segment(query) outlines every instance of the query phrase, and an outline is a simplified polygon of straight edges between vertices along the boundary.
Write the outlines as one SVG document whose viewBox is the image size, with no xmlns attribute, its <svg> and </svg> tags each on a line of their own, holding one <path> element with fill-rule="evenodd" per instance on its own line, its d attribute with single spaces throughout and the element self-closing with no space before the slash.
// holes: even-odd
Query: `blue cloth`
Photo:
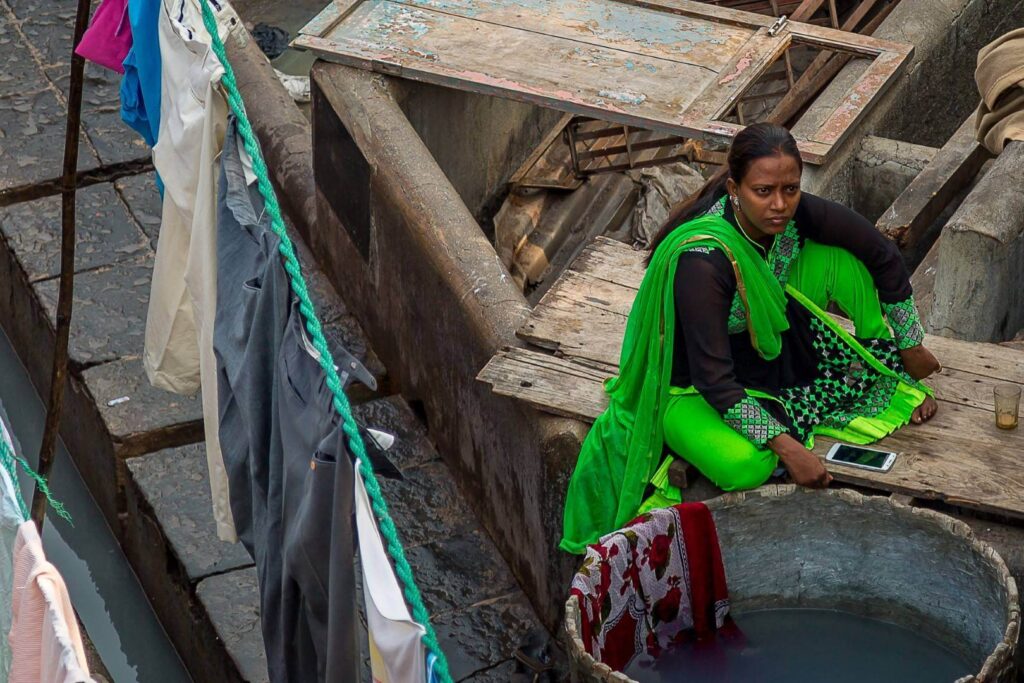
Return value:
<svg viewBox="0 0 1024 683">
<path fill-rule="evenodd" d="M 159 129 L 161 96 L 161 59 L 158 34 L 159 13 L 162 9 L 162 0 L 128 0 L 128 13 L 134 42 L 123 63 L 125 71 L 120 90 L 121 106 L 121 116 L 124 122 L 139 133 L 150 147 L 156 144 Z"/>
</svg>

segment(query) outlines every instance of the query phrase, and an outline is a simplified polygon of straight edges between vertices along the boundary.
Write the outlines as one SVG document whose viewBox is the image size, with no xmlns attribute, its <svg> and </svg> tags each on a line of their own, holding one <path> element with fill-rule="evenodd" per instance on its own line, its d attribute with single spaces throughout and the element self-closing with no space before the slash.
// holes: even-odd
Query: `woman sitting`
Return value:
<svg viewBox="0 0 1024 683">
<path fill-rule="evenodd" d="M 727 170 L 675 213 L 654 241 L 648 267 L 629 316 L 621 353 L 620 374 L 606 383 L 609 405 L 587 436 L 569 486 L 561 548 L 575 554 L 646 509 L 680 502 L 679 491 L 667 484 L 668 457 L 663 459 L 664 447 L 691 463 L 715 485 L 729 492 L 763 485 L 781 463 L 795 484 L 824 488 L 832 479 L 820 459 L 809 451 L 816 433 L 853 444 L 870 444 L 910 422 L 921 423 L 933 417 L 938 406 L 921 380 L 940 368 L 933 354 L 921 345 L 924 335 L 899 250 L 860 215 L 838 204 L 800 191 L 802 163 L 794 138 L 783 127 L 757 123 L 738 133 L 729 149 Z M 835 304 L 855 325 L 851 335 L 824 312 Z"/>
</svg>

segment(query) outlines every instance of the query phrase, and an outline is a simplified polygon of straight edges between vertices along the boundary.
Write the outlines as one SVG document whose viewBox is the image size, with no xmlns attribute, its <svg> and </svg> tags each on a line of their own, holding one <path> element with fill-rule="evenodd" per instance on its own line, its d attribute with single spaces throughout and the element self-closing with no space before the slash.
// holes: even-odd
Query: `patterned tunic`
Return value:
<svg viewBox="0 0 1024 683">
<path fill-rule="evenodd" d="M 700 247 L 681 254 L 674 284 L 676 323 L 673 357 L 672 384 L 677 387 L 695 387 L 728 424 L 759 446 L 781 433 L 790 433 L 803 442 L 816 424 L 842 428 L 857 416 L 873 417 L 886 408 L 898 382 L 864 366 L 859 355 L 802 305 L 787 297 L 787 316 L 791 328 L 782 334 L 782 353 L 770 362 L 760 357 L 750 343 L 744 306 L 738 292 L 733 268 L 722 251 Z M 893 332 L 893 339 L 859 339 L 878 361 L 907 379 L 898 351 L 921 344 L 924 334 L 912 295 L 908 273 L 896 246 L 860 215 L 836 203 L 803 192 L 794 219 L 774 241 L 765 258 L 778 281 L 785 287 L 793 264 L 807 239 L 847 250 L 866 266 L 878 293 L 883 312 Z M 724 197 L 710 209 L 736 226 L 736 219 Z M 763 392 L 781 400 L 762 400 L 748 395 L 747 388 Z"/>
</svg>

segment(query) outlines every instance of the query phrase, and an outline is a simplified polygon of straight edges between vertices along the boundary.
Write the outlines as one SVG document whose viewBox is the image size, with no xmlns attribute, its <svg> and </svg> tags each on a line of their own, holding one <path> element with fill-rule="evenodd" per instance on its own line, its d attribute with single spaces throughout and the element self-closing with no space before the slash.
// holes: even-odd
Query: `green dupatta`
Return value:
<svg viewBox="0 0 1024 683">
<path fill-rule="evenodd" d="M 560 548 L 578 555 L 605 534 L 625 525 L 637 515 L 645 488 L 658 466 L 664 448 L 662 422 L 671 375 L 675 317 L 673 286 L 679 255 L 697 246 L 721 249 L 733 264 L 739 292 L 747 313 L 748 328 L 754 348 L 768 361 L 778 356 L 781 348 L 781 333 L 788 329 L 785 292 L 753 245 L 723 218 L 706 214 L 677 227 L 655 251 L 642 281 L 628 319 L 620 357 L 619 376 L 608 379 L 604 387 L 609 397 L 609 407 L 596 421 L 585 439 L 568 489 Z"/>
</svg>

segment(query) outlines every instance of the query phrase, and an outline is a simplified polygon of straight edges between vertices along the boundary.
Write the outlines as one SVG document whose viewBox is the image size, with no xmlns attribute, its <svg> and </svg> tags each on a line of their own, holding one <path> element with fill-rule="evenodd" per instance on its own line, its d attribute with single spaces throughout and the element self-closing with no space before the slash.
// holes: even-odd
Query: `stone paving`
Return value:
<svg viewBox="0 0 1024 683">
<path fill-rule="evenodd" d="M 64 437 L 126 552 L 162 622 L 196 680 L 265 681 L 267 677 L 259 625 L 258 597 L 252 560 L 239 544 L 225 544 L 214 537 L 199 398 L 170 394 L 149 386 L 140 360 L 151 273 L 159 227 L 160 201 L 151 171 L 81 188 L 77 201 L 78 236 L 74 312 L 70 353 L 73 379 L 66 400 Z M 381 482 L 456 681 L 508 681 L 514 668 L 512 654 L 527 632 L 541 626 L 497 550 L 474 518 L 420 422 L 400 396 L 388 395 L 386 370 L 370 349 L 358 325 L 304 250 L 299 249 L 331 346 L 345 345 L 380 380 L 378 393 L 356 386 L 351 393 L 359 420 L 398 436 L 389 456 L 405 479 Z M 52 351 L 60 241 L 60 198 L 42 184 L 60 176 L 66 111 L 65 98 L 74 4 L 66 0 L 0 0 L 0 279 L 6 280 L 0 300 L 0 323 L 9 333 L 38 387 L 46 384 Z M 86 74 L 79 169 L 103 172 L 113 165 L 149 157 L 148 148 L 118 117 L 118 76 L 89 64 Z M 13 188 L 19 198 L 39 196 L 12 204 Z"/>
</svg>

